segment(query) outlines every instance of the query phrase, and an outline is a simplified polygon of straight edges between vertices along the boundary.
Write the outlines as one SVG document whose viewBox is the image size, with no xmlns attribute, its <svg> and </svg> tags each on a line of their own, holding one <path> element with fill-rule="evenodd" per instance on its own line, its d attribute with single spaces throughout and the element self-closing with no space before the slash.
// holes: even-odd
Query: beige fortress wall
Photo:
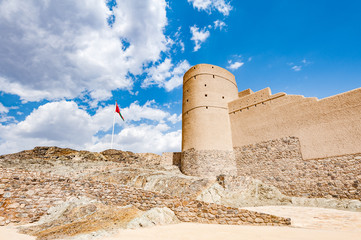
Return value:
<svg viewBox="0 0 361 240">
<path fill-rule="evenodd" d="M 234 147 L 243 147 L 241 146 L 292 136 L 299 138 L 301 147 L 301 151 L 303 159 L 313 159 L 352 154 L 361 153 L 361 88 L 323 99 L 319 100 L 315 98 L 304 98 L 303 96 L 289 95 L 282 93 L 271 95 L 269 88 L 257 92 L 245 94 L 240 98 L 229 103 L 230 118 L 232 130 L 232 139 Z"/>
<path fill-rule="evenodd" d="M 183 154 L 181 168 L 185 174 L 194 175 L 203 175 L 213 171 L 220 173 L 217 167 L 226 164 L 233 149 L 228 109 L 228 103 L 238 97 L 238 89 L 233 75 L 226 70 L 216 66 L 207 64 L 201 64 L 194 66 L 185 73 L 183 80 L 183 100 L 182 123 L 182 150 Z M 212 153 L 208 152 L 203 152 L 209 150 L 216 151 Z M 186 151 L 191 151 L 188 155 Z M 230 171 L 226 170 L 227 174 Z"/>
<path fill-rule="evenodd" d="M 285 137 L 283 138 L 266 141 L 235 148 L 235 156 L 237 168 L 237 175 L 241 177 L 251 177 L 276 187 L 284 194 L 288 196 L 316 198 L 325 198 L 354 199 L 361 200 L 361 154 L 351 154 L 318 159 L 314 159 L 304 160 L 301 153 L 300 142 L 297 137 Z M 225 181 L 225 185 L 232 187 L 232 185 L 237 186 L 237 177 L 231 177 Z M 350 202 L 348 208 L 361 208 L 358 202 Z M 342 205 L 347 206 L 345 201 Z"/>
</svg>

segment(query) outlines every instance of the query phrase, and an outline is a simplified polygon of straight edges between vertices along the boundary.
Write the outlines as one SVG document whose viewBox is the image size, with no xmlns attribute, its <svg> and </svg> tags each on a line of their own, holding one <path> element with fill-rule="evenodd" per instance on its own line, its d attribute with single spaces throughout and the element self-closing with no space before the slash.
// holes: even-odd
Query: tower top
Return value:
<svg viewBox="0 0 361 240">
<path fill-rule="evenodd" d="M 207 64 L 197 64 L 189 69 L 184 75 L 183 80 L 183 84 L 187 81 L 192 77 L 197 75 L 206 74 L 213 75 L 224 78 L 230 81 L 237 86 L 236 82 L 235 77 L 234 75 L 225 69 L 222 68 L 215 65 Z"/>
</svg>

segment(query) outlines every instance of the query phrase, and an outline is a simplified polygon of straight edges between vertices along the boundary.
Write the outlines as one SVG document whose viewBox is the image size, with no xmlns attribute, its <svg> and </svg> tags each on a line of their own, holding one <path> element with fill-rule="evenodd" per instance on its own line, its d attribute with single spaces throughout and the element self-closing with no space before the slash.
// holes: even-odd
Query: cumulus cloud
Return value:
<svg viewBox="0 0 361 240">
<path fill-rule="evenodd" d="M 192 35 L 191 40 L 193 40 L 195 45 L 193 51 L 197 51 L 201 48 L 201 44 L 206 41 L 206 39 L 210 36 L 210 32 L 204 28 L 200 30 L 195 24 L 194 26 L 190 27 L 190 30 Z"/>
<path fill-rule="evenodd" d="M 0 113 L 8 113 L 9 111 L 10 110 L 1 103 L 0 104 Z"/>
<path fill-rule="evenodd" d="M 6 107 L 0 102 L 0 123 L 9 122 L 14 122 L 16 121 L 14 117 L 10 116 L 7 116 L 7 112 L 8 113 L 10 108 Z"/>
<path fill-rule="evenodd" d="M 176 115 L 178 114 L 174 114 L 172 115 L 167 119 L 174 124 L 178 122 L 182 121 L 182 114 Z"/>
<path fill-rule="evenodd" d="M 161 121 L 168 117 L 169 113 L 157 108 L 155 105 L 155 100 L 150 100 L 152 101 L 148 101 L 142 106 L 140 106 L 138 102 L 133 102 L 130 106 L 123 109 L 122 110 L 122 115 L 127 116 L 127 120 L 132 121 L 139 121 L 143 119 L 146 119 L 156 121 Z"/>
<path fill-rule="evenodd" d="M 100 100 L 106 100 L 111 96 L 110 91 L 117 89 L 131 89 L 134 81 L 128 77 L 129 73 L 136 75 L 141 73 L 144 64 L 158 61 L 161 53 L 168 50 L 170 40 L 165 36 L 164 31 L 167 24 L 166 9 L 167 5 L 165 0 L 147 0 L 139 1 L 127 0 L 119 1 L 111 12 L 106 5 L 106 1 L 92 0 L 80 0 L 76 1 L 66 0 L 59 1 L 53 0 L 2 0 L 0 4 L 0 73 L 0 91 L 18 95 L 24 101 L 38 101 L 44 99 L 74 98 L 86 93 L 92 98 Z M 110 16 L 114 16 L 114 21 L 111 28 L 107 21 Z"/>
<path fill-rule="evenodd" d="M 220 20 L 216 20 L 215 22 L 214 20 L 214 27 L 215 29 L 219 28 L 221 31 L 226 25 L 226 23 Z"/>
<path fill-rule="evenodd" d="M 210 14 L 215 10 L 219 12 L 225 16 L 228 16 L 230 11 L 232 10 L 232 6 L 230 5 L 229 1 L 221 0 L 188 0 L 188 2 L 192 4 L 194 8 L 195 8 L 199 11 L 203 10 Z"/>
<path fill-rule="evenodd" d="M 21 122 L 7 125 L 0 128 L 1 137 L 0 146 L 0 153 L 6 153 L 18 151 L 44 145 L 54 145 L 66 147 L 66 146 L 79 147 L 83 145 L 88 141 L 91 140 L 96 131 L 95 127 L 92 125 L 90 115 L 85 111 L 79 108 L 75 102 L 70 102 L 62 101 L 44 104 L 34 111 Z"/>
<path fill-rule="evenodd" d="M 82 109 L 73 101 L 61 101 L 57 102 L 53 102 L 42 105 L 35 110 L 21 122 L 4 125 L 0 125 L 0 154 L 10 153 L 32 148 L 36 146 L 54 146 L 101 151 L 110 148 L 110 142 L 111 134 L 109 133 L 112 126 L 114 110 L 114 105 L 99 108 L 92 116 Z M 118 133 L 114 138 L 114 144 L 118 149 L 129 150 L 139 152 L 157 152 L 179 150 L 181 141 L 180 138 L 181 135 L 180 130 L 171 130 L 171 123 L 177 122 L 180 117 L 172 115 L 170 113 L 157 108 L 154 101 L 149 101 L 142 105 L 135 101 L 127 107 L 120 109 L 126 120 L 125 122 L 117 118 L 116 124 L 122 129 Z M 143 123 L 136 127 L 133 122 L 138 121 L 143 119 L 149 119 L 150 123 Z"/>
<path fill-rule="evenodd" d="M 135 152 L 146 152 L 159 153 L 165 152 L 180 151 L 181 135 L 181 130 L 169 131 L 169 127 L 164 123 L 160 123 L 156 125 L 152 125 L 142 124 L 137 126 L 131 125 L 124 129 L 114 136 L 114 148 L 119 149 L 126 149 Z M 103 141 L 99 141 L 98 143 L 93 145 L 88 148 L 93 151 L 99 151 L 106 148 L 109 148 L 109 144 L 107 143 L 111 141 L 111 134 L 104 136 Z"/>
<path fill-rule="evenodd" d="M 146 79 L 142 82 L 142 88 L 146 88 L 152 85 L 155 85 L 159 87 L 164 88 L 168 92 L 182 85 L 184 73 L 191 67 L 187 60 L 180 61 L 175 67 L 170 58 L 166 58 L 163 62 L 150 68 L 146 70 L 148 75 Z"/>
<path fill-rule="evenodd" d="M 230 60 L 228 61 L 229 65 L 228 64 L 227 68 L 232 70 L 236 70 L 244 65 L 244 62 L 238 61 L 232 63 L 232 61 Z"/>
</svg>

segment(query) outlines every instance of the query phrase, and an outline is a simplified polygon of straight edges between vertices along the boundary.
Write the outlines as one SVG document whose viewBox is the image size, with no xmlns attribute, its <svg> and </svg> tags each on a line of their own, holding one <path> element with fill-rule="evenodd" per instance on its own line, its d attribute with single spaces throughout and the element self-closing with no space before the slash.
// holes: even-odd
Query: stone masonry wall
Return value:
<svg viewBox="0 0 361 240">
<path fill-rule="evenodd" d="M 182 152 L 181 163 L 181 169 L 182 173 L 189 175 L 196 176 L 201 176 L 205 177 L 209 176 L 226 175 L 235 175 L 237 171 L 236 169 L 234 151 L 212 150 L 196 150 L 193 148 Z"/>
<path fill-rule="evenodd" d="M 180 167 L 181 161 L 181 152 L 163 152 L 161 156 L 161 165 L 174 165 Z"/>
<path fill-rule="evenodd" d="M 239 176 L 249 176 L 275 186 L 283 193 L 290 196 L 309 197 L 330 197 L 342 199 L 361 199 L 361 154 L 356 154 L 309 160 L 303 160 L 300 149 L 300 143 L 298 138 L 294 137 L 288 137 L 280 139 L 273 140 L 245 146 L 235 149 L 237 169 Z M 232 178 L 233 183 L 237 185 L 236 180 Z M 224 185 L 233 185 L 229 182 Z"/>
<path fill-rule="evenodd" d="M 286 219 L 281 217 L 234 208 L 224 206 L 190 199 L 181 199 L 158 193 L 125 186 L 96 181 L 90 181 L 82 179 L 71 179 L 58 176 L 22 170 L 0 168 L 0 225 L 12 223 L 27 223 L 37 221 L 51 207 L 74 196 L 86 196 L 91 198 L 95 198 L 106 204 L 121 205 L 121 206 L 131 204 L 142 210 L 148 210 L 155 207 L 167 207 L 171 209 L 181 221 L 186 222 L 215 223 L 222 224 L 245 224 L 268 225 L 290 225 L 290 219 Z"/>
</svg>

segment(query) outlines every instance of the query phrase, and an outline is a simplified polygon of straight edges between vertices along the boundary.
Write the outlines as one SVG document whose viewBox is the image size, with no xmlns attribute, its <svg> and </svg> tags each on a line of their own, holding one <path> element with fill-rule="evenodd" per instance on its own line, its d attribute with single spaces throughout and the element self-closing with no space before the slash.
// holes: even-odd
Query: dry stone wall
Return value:
<svg viewBox="0 0 361 240">
<path fill-rule="evenodd" d="M 37 221 L 41 216 L 45 214 L 50 207 L 55 205 L 72 197 L 77 197 L 84 196 L 97 199 L 106 204 L 123 205 L 131 204 L 142 210 L 148 210 L 155 207 L 167 207 L 171 209 L 181 221 L 186 222 L 216 223 L 221 224 L 246 224 L 269 225 L 289 225 L 291 220 L 267 214 L 260 213 L 194 200 L 187 198 L 182 199 L 140 189 L 97 181 L 88 181 L 81 179 L 73 179 L 24 170 L 0 168 L 0 225 L 12 223 L 27 223 Z"/>
<path fill-rule="evenodd" d="M 235 175 L 237 172 L 235 162 L 234 153 L 233 151 L 213 150 L 196 150 L 193 148 L 182 152 L 181 163 L 181 171 L 185 174 L 195 176 L 215 176 L 224 174 L 225 175 Z"/>
<path fill-rule="evenodd" d="M 307 197 L 316 197 L 325 198 L 329 197 L 343 199 L 361 199 L 361 154 L 356 154 L 309 160 L 303 160 L 300 149 L 300 143 L 298 138 L 294 137 L 288 137 L 280 139 L 273 140 L 245 146 L 235 149 L 237 169 L 239 176 L 249 176 L 275 186 L 283 193 L 290 196 Z M 237 178 L 231 177 L 225 179 L 224 185 L 232 189 L 232 185 L 237 185 Z"/>
</svg>

